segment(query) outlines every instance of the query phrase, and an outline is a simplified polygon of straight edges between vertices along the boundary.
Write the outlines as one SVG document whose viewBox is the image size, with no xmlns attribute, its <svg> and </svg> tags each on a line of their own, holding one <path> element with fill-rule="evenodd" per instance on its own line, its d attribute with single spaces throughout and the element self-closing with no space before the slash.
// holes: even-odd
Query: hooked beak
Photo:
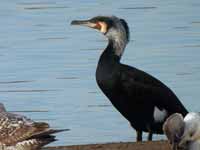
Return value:
<svg viewBox="0 0 200 150">
<path fill-rule="evenodd" d="M 97 26 L 97 24 L 95 23 L 93 23 L 89 20 L 73 20 L 71 23 L 71 25 L 75 25 L 86 26 L 92 28 L 96 28 Z"/>
</svg>

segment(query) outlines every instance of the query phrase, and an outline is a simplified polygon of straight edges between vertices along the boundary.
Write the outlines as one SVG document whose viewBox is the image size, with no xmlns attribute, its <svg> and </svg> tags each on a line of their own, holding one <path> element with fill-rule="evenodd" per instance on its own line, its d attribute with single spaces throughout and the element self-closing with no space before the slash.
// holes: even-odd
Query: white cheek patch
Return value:
<svg viewBox="0 0 200 150">
<path fill-rule="evenodd" d="M 154 109 L 154 113 L 153 116 L 155 121 L 157 122 L 161 122 L 164 121 L 164 120 L 167 115 L 167 111 L 165 109 L 161 110 L 157 107 L 155 105 Z"/>
<path fill-rule="evenodd" d="M 100 32 L 105 33 L 107 32 L 107 24 L 104 22 L 98 22 L 101 27 L 100 30 Z"/>
</svg>

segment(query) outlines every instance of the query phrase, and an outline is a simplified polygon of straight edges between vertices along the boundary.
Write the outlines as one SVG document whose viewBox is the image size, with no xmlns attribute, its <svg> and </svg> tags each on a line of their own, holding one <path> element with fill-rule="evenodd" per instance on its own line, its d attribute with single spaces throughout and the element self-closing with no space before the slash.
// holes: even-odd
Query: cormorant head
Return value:
<svg viewBox="0 0 200 150">
<path fill-rule="evenodd" d="M 114 16 L 97 16 L 87 20 L 75 20 L 71 22 L 71 25 L 79 25 L 86 26 L 91 28 L 96 29 L 102 33 L 107 37 L 110 42 L 112 42 L 116 50 L 116 54 L 120 56 L 121 56 L 125 47 L 129 40 L 129 29 L 128 25 L 125 20 Z"/>
<path fill-rule="evenodd" d="M 80 25 L 89 27 L 95 29 L 99 30 L 100 32 L 109 37 L 110 36 L 116 36 L 115 32 L 113 31 L 120 32 L 124 32 L 124 33 L 126 36 L 126 40 L 129 41 L 129 29 L 128 25 L 124 19 L 121 19 L 114 16 L 97 16 L 87 20 L 73 20 L 71 23 L 71 25 Z"/>
</svg>

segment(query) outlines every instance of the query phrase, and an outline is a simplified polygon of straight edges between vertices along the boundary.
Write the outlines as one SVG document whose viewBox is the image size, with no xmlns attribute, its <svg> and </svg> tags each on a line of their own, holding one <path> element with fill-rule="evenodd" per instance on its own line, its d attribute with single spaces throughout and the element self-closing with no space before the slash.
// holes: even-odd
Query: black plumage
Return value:
<svg viewBox="0 0 200 150">
<path fill-rule="evenodd" d="M 97 29 L 105 35 L 108 39 L 108 44 L 106 48 L 100 57 L 97 68 L 96 73 L 96 80 L 98 85 L 104 94 L 108 97 L 111 102 L 120 113 L 129 121 L 131 125 L 137 132 L 137 141 L 142 141 L 142 131 L 149 132 L 148 140 L 152 140 L 152 134 L 155 133 L 159 134 L 163 134 L 162 126 L 166 118 L 170 115 L 176 112 L 181 113 L 184 117 L 188 112 L 182 104 L 174 93 L 165 85 L 160 81 L 147 73 L 133 67 L 120 63 L 120 60 L 124 50 L 129 40 L 129 29 L 128 25 L 125 20 L 118 18 L 114 16 L 98 16 L 88 20 L 84 20 L 80 21 L 76 20 L 71 23 L 73 25 L 82 25 Z"/>
</svg>

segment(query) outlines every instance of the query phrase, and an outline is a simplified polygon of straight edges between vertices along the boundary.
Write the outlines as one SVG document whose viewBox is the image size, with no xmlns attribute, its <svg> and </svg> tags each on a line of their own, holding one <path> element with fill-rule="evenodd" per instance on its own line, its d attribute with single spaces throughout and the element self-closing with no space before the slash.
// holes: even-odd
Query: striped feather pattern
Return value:
<svg viewBox="0 0 200 150">
<path fill-rule="evenodd" d="M 24 116 L 7 112 L 4 107 L 0 102 L 0 150 L 36 150 L 45 145 L 51 142 L 55 141 L 55 137 L 50 134 L 63 131 L 65 130 L 57 130 L 51 129 L 47 123 L 43 122 L 35 122 L 32 120 Z"/>
</svg>

